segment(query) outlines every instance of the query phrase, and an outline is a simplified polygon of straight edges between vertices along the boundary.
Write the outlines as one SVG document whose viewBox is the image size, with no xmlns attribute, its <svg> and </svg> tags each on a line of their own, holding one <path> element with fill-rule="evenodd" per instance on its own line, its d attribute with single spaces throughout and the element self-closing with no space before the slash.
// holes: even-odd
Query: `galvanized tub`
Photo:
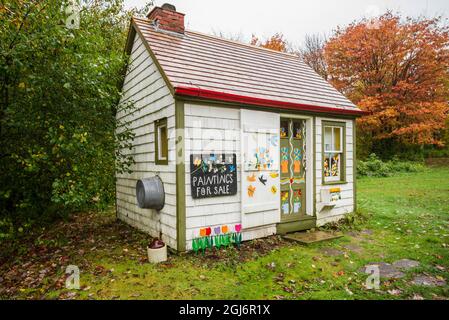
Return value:
<svg viewBox="0 0 449 320">
<path fill-rule="evenodd" d="M 146 208 L 151 209 L 160 210 L 164 207 L 165 201 L 165 195 L 163 183 L 159 176 L 155 176 L 148 178 L 144 178 L 137 181 L 136 186 L 136 194 L 138 206 L 141 208 Z"/>
</svg>

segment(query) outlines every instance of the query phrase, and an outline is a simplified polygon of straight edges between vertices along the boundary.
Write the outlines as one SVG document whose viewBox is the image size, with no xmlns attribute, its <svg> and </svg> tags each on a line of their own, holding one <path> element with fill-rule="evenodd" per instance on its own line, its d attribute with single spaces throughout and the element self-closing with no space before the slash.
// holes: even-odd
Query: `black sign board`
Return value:
<svg viewBox="0 0 449 320">
<path fill-rule="evenodd" d="M 237 177 L 236 154 L 191 154 L 190 158 L 191 186 L 191 193 L 193 198 L 203 198 L 220 196 L 235 195 L 237 192 Z"/>
</svg>

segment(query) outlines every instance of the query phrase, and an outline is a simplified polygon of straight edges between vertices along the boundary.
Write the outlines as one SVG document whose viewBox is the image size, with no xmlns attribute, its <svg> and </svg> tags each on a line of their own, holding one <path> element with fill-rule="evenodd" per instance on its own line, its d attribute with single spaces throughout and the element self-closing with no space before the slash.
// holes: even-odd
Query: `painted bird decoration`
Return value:
<svg viewBox="0 0 449 320">
<path fill-rule="evenodd" d="M 259 181 L 264 185 L 266 185 L 267 179 L 263 177 L 265 176 L 261 175 L 259 177 Z"/>
</svg>

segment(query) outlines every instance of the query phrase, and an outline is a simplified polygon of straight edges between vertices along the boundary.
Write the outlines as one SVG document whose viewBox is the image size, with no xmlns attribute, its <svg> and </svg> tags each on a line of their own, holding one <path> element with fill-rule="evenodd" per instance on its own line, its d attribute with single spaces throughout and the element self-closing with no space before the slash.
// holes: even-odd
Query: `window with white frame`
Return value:
<svg viewBox="0 0 449 320">
<path fill-rule="evenodd" d="M 345 128 L 343 123 L 331 123 L 323 122 L 323 182 L 339 182 L 344 180 L 343 173 L 344 173 L 344 169 L 343 165 L 344 161 L 344 150 L 343 146 L 344 142 L 344 134 Z"/>
</svg>

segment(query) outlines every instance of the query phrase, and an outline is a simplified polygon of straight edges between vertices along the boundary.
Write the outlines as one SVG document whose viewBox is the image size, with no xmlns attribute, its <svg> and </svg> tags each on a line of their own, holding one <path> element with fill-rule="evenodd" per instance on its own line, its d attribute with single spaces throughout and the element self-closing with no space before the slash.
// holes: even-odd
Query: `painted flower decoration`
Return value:
<svg viewBox="0 0 449 320">
<path fill-rule="evenodd" d="M 254 193 L 256 189 L 256 187 L 255 187 L 251 185 L 249 185 L 247 191 L 248 191 L 248 195 L 249 197 L 253 197 L 254 195 Z"/>
<path fill-rule="evenodd" d="M 248 176 L 247 175 L 247 180 L 250 182 L 254 182 L 256 181 L 256 177 L 254 173 L 252 175 Z"/>
<path fill-rule="evenodd" d="M 196 166 L 200 166 L 202 161 L 201 160 L 200 158 L 196 157 L 193 163 L 195 167 Z"/>
<path fill-rule="evenodd" d="M 271 172 L 270 175 L 271 178 L 276 178 L 280 175 L 276 172 Z"/>
<path fill-rule="evenodd" d="M 282 201 L 284 201 L 288 200 L 288 192 L 283 192 L 281 198 Z"/>
</svg>

